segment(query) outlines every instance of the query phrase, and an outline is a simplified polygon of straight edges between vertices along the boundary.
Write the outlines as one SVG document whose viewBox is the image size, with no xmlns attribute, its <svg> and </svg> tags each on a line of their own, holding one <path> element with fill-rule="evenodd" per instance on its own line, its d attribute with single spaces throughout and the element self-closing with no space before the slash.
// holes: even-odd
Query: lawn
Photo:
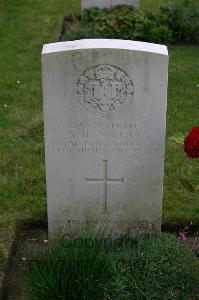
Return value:
<svg viewBox="0 0 199 300">
<path fill-rule="evenodd" d="M 10 243 L 13 236 L 17 220 L 27 218 L 45 218 L 46 212 L 45 174 L 44 163 L 43 129 L 40 55 L 43 43 L 57 41 L 62 23 L 64 12 L 73 13 L 79 11 L 79 1 L 74 0 L 70 1 L 38 0 L 22 0 L 18 1 L 12 0 L 0 0 L 0 7 L 0 82 L 0 120 L 1 128 L 0 149 L 1 153 L 0 160 L 0 180 L 1 184 L 0 193 L 0 263 L 3 269 L 5 259 L 8 253 Z"/>
<path fill-rule="evenodd" d="M 41 78 L 40 55 L 43 43 L 53 42 L 58 40 L 61 25 L 64 14 L 75 13 L 79 11 L 79 0 L 43 0 L 22 0 L 18 1 L 10 0 L 0 0 L 0 42 L 1 46 L 0 51 L 0 139 L 0 183 L 0 267 L 2 271 L 18 219 L 37 218 L 46 219 L 46 201 L 44 155 Z M 198 118 L 199 104 L 198 100 L 199 88 L 197 88 L 199 73 L 198 69 L 199 59 L 197 46 L 173 46 L 169 48 L 170 56 L 169 87 L 167 131 L 163 217 L 164 221 L 199 222 L 199 162 L 195 160 L 190 160 L 184 155 L 182 142 L 183 138 L 191 127 L 198 124 Z M 157 0 L 144 0 L 141 5 L 147 9 L 156 7 Z"/>
</svg>

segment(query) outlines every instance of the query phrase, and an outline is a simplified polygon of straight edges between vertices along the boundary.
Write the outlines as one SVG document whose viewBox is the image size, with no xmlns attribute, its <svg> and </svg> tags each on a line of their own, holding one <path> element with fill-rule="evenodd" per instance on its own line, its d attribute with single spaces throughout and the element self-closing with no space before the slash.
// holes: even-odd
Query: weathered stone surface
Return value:
<svg viewBox="0 0 199 300">
<path fill-rule="evenodd" d="M 113 7 L 117 5 L 127 5 L 132 6 L 136 8 L 139 8 L 140 0 L 111 0 L 111 7 Z"/>
<path fill-rule="evenodd" d="M 81 3 L 82 10 L 84 9 L 88 9 L 93 7 L 104 8 L 110 8 L 111 6 L 111 0 L 82 0 Z"/>
<path fill-rule="evenodd" d="M 88 9 L 92 7 L 105 8 L 109 8 L 113 7 L 117 5 L 128 5 L 132 6 L 136 8 L 139 8 L 139 0 L 82 0 L 81 3 L 82 10 L 84 9 Z"/>
<path fill-rule="evenodd" d="M 115 40 L 82 40 L 44 45 L 42 56 L 45 129 L 45 144 L 49 234 L 50 238 L 56 237 L 58 233 L 71 234 L 77 231 L 84 224 L 95 224 L 106 218 L 109 218 L 109 230 L 114 235 L 121 233 L 140 231 L 148 229 L 160 232 L 163 188 L 164 154 L 166 121 L 168 55 L 166 46 L 139 42 Z"/>
</svg>

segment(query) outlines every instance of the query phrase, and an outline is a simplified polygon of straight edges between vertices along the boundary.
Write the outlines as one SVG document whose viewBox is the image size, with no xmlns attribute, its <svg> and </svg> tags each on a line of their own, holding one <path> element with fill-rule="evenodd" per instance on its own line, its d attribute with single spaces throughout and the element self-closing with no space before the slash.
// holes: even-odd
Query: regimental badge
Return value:
<svg viewBox="0 0 199 300">
<path fill-rule="evenodd" d="M 92 114 L 102 116 L 109 116 L 113 113 L 124 110 L 130 103 L 133 99 L 134 93 L 134 87 L 133 83 L 131 79 L 124 71 L 117 67 L 110 65 L 104 64 L 102 65 L 94 66 L 85 71 L 78 79 L 76 91 L 78 100 L 82 107 Z"/>
</svg>

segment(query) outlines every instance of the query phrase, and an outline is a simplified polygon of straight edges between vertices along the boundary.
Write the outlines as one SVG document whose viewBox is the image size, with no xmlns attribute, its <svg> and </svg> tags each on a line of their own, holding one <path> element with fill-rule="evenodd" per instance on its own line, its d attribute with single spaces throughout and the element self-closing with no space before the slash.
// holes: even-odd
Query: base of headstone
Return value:
<svg viewBox="0 0 199 300">
<path fill-rule="evenodd" d="M 52 226 L 54 227 L 49 226 L 48 236 L 50 241 L 58 240 L 63 238 L 66 240 L 72 239 L 77 235 L 81 233 L 87 233 L 92 232 L 99 233 L 103 233 L 105 238 L 114 240 L 122 237 L 123 236 L 134 237 L 149 234 L 160 235 L 161 231 L 161 219 L 152 222 L 148 220 L 144 221 L 132 221 L 126 220 L 121 221 L 117 220 L 111 220 L 107 217 L 102 216 L 100 219 L 100 217 L 96 220 L 82 220 L 76 219 L 65 220 L 65 222 L 60 222 L 60 226 L 58 221 Z"/>
</svg>

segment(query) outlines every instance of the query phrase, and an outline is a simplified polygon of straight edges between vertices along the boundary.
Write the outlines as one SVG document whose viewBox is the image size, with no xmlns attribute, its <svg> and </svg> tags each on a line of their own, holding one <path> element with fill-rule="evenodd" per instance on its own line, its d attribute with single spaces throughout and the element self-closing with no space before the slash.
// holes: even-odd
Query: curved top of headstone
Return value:
<svg viewBox="0 0 199 300">
<path fill-rule="evenodd" d="M 158 44 L 149 43 L 136 41 L 127 40 L 109 39 L 82 39 L 84 40 L 79 40 L 63 42 L 54 43 L 46 44 L 43 47 L 42 54 L 70 51 L 74 50 L 91 49 L 116 49 L 131 50 L 145 52 L 158 54 L 163 55 L 168 55 L 168 51 L 166 46 Z"/>
</svg>

